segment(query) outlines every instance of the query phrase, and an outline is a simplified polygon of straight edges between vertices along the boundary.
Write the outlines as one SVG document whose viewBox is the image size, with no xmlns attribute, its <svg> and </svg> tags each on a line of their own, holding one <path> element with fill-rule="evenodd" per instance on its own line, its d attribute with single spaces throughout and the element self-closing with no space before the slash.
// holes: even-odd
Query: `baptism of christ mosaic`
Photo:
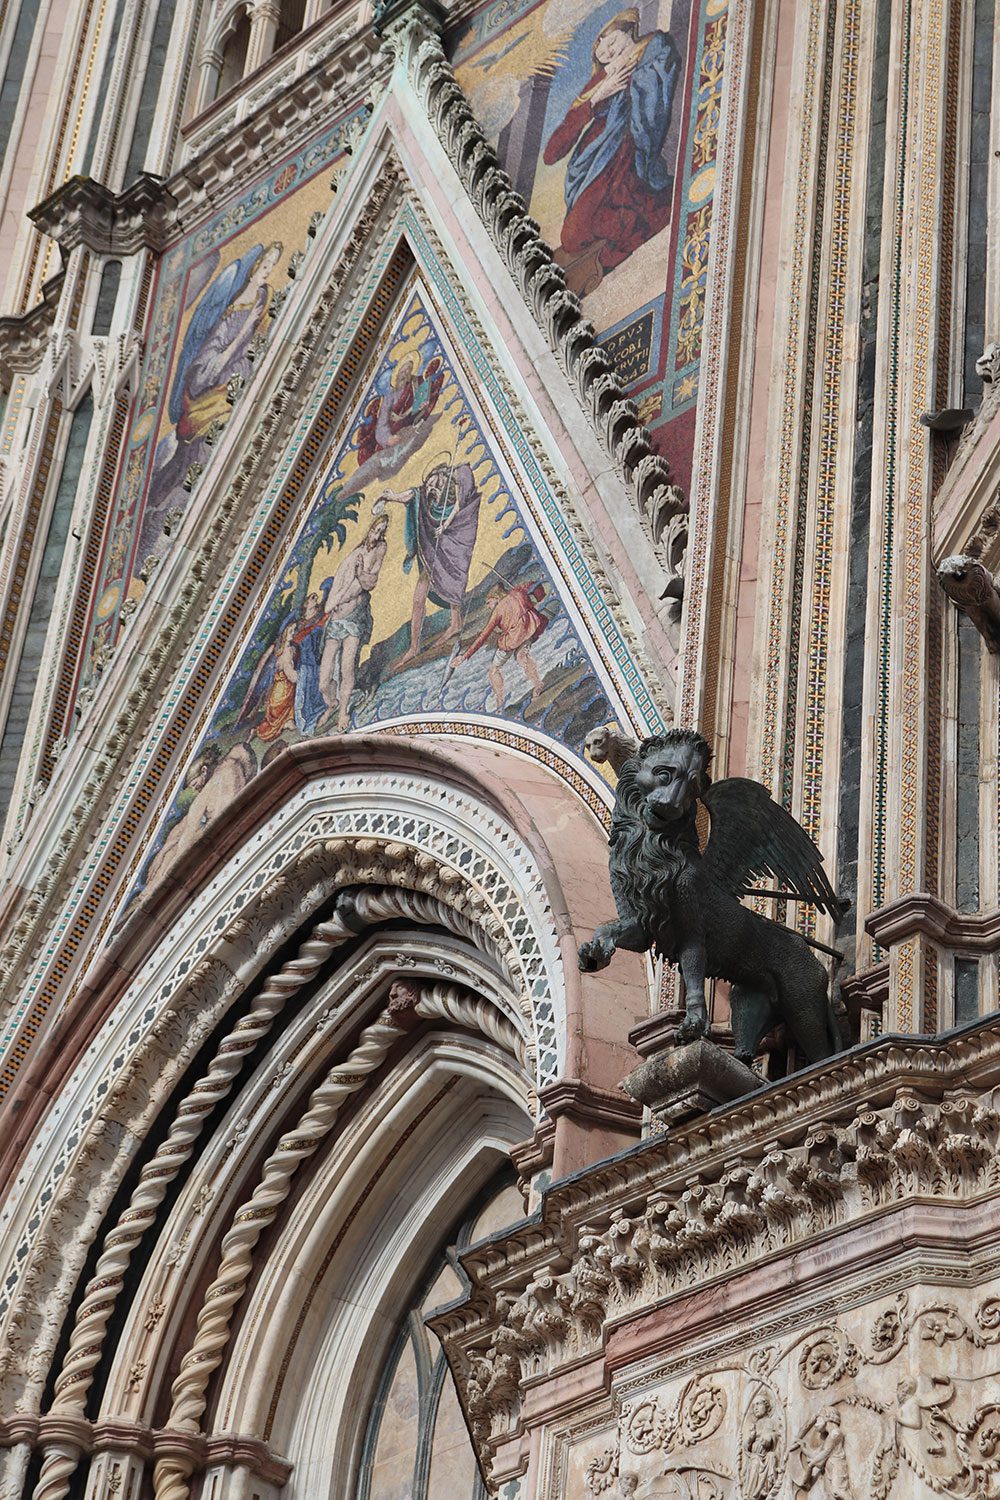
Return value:
<svg viewBox="0 0 1000 1500">
<path fill-rule="evenodd" d="M 579 752 L 588 731 L 613 713 L 584 643 L 584 628 L 566 604 L 527 503 L 497 459 L 495 441 L 469 396 L 466 378 L 420 289 L 409 294 L 331 458 L 323 468 L 304 519 L 161 832 L 142 880 L 155 881 L 248 782 L 286 746 L 311 737 L 366 728 L 385 721 L 484 718 L 517 723 Z"/>
<path fill-rule="evenodd" d="M 721 114 L 728 0 L 645 0 L 633 7 L 615 0 L 490 0 L 452 39 L 450 49 L 458 79 L 506 169 L 613 357 L 644 418 L 670 458 L 679 483 L 688 485 L 707 285 L 707 266 Z"/>
</svg>

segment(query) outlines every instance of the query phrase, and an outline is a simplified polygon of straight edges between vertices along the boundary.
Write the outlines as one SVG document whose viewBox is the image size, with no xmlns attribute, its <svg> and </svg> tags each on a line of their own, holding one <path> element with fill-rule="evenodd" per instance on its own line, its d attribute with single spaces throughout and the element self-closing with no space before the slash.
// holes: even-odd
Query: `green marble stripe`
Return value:
<svg viewBox="0 0 1000 1500">
<path fill-rule="evenodd" d="M 92 401 L 88 392 L 73 414 L 66 453 L 43 551 L 41 567 L 33 596 L 26 634 L 18 663 L 13 690 L 0 743 L 0 822 L 5 817 L 22 750 L 33 694 L 42 670 L 42 658 L 70 521 L 92 418 Z"/>
</svg>

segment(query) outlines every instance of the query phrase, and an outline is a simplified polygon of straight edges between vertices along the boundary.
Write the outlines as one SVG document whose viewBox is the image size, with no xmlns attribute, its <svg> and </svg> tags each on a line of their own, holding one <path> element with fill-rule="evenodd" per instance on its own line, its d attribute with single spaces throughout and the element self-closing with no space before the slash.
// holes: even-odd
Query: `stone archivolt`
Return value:
<svg viewBox="0 0 1000 1500">
<path fill-rule="evenodd" d="M 436 1319 L 487 1473 L 499 1446 L 521 1428 L 523 1391 L 572 1363 L 599 1355 L 613 1329 L 626 1329 L 630 1317 L 723 1278 L 822 1243 L 826 1270 L 857 1271 L 857 1258 L 899 1249 L 898 1230 L 886 1216 L 922 1204 L 954 1214 L 990 1200 L 1000 1187 L 1000 1026 L 993 1025 L 944 1051 L 931 1046 L 890 1041 L 821 1067 L 691 1127 L 680 1129 L 588 1175 L 585 1183 L 557 1184 L 547 1193 L 538 1219 L 498 1244 L 471 1251 L 463 1258 L 474 1287 L 465 1305 Z M 984 1301 L 979 1335 L 993 1345 L 997 1303 Z M 757 1497 L 773 1493 L 770 1485 L 742 1492 Z"/>
<path fill-rule="evenodd" d="M 86 1415 L 89 1391 L 136 1251 L 153 1255 L 161 1276 L 141 1308 L 144 1336 L 123 1355 L 117 1400 L 139 1414 L 151 1410 L 173 1339 L 178 1288 L 195 1284 L 218 1180 L 228 1181 L 221 1209 L 242 1186 L 245 1163 L 262 1131 L 271 1131 L 309 1072 L 332 1068 L 303 1119 L 283 1134 L 254 1196 L 235 1218 L 217 1281 L 229 1297 L 250 1272 L 257 1239 L 290 1192 L 297 1166 L 329 1138 L 344 1102 L 358 1093 L 412 1027 L 430 1021 L 482 1035 L 485 1047 L 506 1056 L 522 1107 L 538 1112 L 536 1089 L 554 1063 L 558 939 L 543 882 L 530 856 L 500 815 L 445 782 L 378 771 L 335 779 L 329 808 L 316 781 L 294 796 L 232 860 L 219 902 L 215 881 L 167 927 L 166 942 L 149 957 L 77 1066 L 80 1115 L 47 1125 L 48 1181 L 35 1170 L 22 1176 L 22 1213 L 34 1206 L 4 1282 L 5 1341 L 0 1366 L 6 1470 L 18 1490 L 34 1446 L 43 1452 L 37 1500 L 63 1500 L 84 1453 L 149 1454 L 154 1448 L 168 1494 L 208 1465 L 232 1463 L 258 1473 L 288 1470 L 252 1435 L 242 1459 L 220 1457 L 222 1435 L 199 1432 L 200 1392 L 228 1346 L 228 1315 L 215 1294 L 206 1301 L 197 1344 L 183 1370 L 170 1439 L 112 1402 L 95 1427 Z M 281 1029 L 262 1083 L 258 1067 L 251 1088 L 241 1075 L 289 1003 L 322 978 L 338 950 L 388 921 L 404 924 L 391 950 L 408 983 L 350 1051 L 351 1029 L 392 972 L 377 945 L 362 971 L 348 963 L 339 1004 Z M 218 1026 L 221 1034 L 207 1068 L 180 1100 L 161 1146 L 146 1159 L 126 1208 L 109 1224 L 108 1207 L 199 1049 Z M 60 1369 L 51 1362 L 86 1255 L 104 1226 L 100 1255 L 76 1311 Z M 182 1224 L 168 1220 L 170 1244 L 161 1246 L 161 1206 L 177 1178 L 199 1185 Z M 314 924 L 292 957 L 261 981 L 262 962 L 306 922 Z M 232 1092 L 225 1141 L 202 1133 Z M 151 917 L 145 910 L 117 935 L 126 949 Z M 224 1031 L 223 1017 L 253 985 L 246 1014 Z M 52 1379 L 52 1406 L 39 1417 L 42 1390 Z M 252 1131 L 245 1110 L 247 1093 L 258 1099 Z M 304 1023 L 309 1041 L 289 1047 Z M 110 983 L 118 971 L 111 957 L 104 978 Z M 210 1337 L 213 1365 L 201 1346 Z M 110 1420 L 117 1437 L 101 1437 Z"/>
</svg>

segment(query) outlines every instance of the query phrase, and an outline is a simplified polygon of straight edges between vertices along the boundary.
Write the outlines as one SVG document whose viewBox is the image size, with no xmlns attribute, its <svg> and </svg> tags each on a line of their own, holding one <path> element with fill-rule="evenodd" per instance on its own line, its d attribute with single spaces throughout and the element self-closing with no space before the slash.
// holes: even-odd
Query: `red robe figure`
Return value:
<svg viewBox="0 0 1000 1500">
<path fill-rule="evenodd" d="M 566 212 L 556 259 L 564 268 L 570 288 L 582 296 L 594 290 L 606 274 L 664 228 L 669 221 L 673 178 L 663 155 L 681 69 L 679 52 L 669 32 L 656 31 L 640 36 L 638 10 L 628 8 L 604 25 L 594 42 L 592 76 L 546 144 L 542 158 L 550 166 L 569 154 L 565 183 Z"/>
<path fill-rule="evenodd" d="M 542 691 L 542 681 L 536 664 L 530 652 L 530 645 L 543 633 L 550 619 L 536 607 L 544 597 L 544 588 L 539 584 L 509 586 L 492 585 L 487 594 L 487 602 L 491 607 L 490 617 L 485 627 L 459 658 L 467 661 L 496 634 L 496 647 L 488 673 L 499 711 L 503 711 L 506 693 L 502 667 L 512 658 L 520 665 L 532 687 L 531 704 L 536 702 Z"/>
</svg>

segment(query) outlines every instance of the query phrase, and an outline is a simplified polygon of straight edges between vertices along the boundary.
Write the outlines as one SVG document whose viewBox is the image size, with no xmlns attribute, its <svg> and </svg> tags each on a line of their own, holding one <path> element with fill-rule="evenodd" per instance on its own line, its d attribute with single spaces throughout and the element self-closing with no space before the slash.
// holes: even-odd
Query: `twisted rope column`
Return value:
<svg viewBox="0 0 1000 1500">
<path fill-rule="evenodd" d="M 378 1067 L 405 1029 L 385 1012 L 362 1032 L 359 1043 L 344 1062 L 334 1066 L 326 1080 L 312 1094 L 307 1111 L 293 1131 L 284 1134 L 265 1164 L 263 1176 L 249 1201 L 239 1209 L 222 1244 L 222 1259 L 216 1278 L 208 1289 L 198 1319 L 195 1339 L 173 1384 L 169 1428 L 194 1434 L 206 1403 L 207 1382 L 222 1361 L 234 1307 L 244 1294 L 252 1265 L 252 1253 L 263 1231 L 272 1224 L 289 1193 L 296 1169 L 318 1149 L 335 1122 L 344 1103 L 361 1088 L 372 1071 Z M 188 1500 L 192 1467 L 186 1456 L 172 1454 L 156 1461 L 154 1476 L 155 1500 Z"/>
<path fill-rule="evenodd" d="M 143 1170 L 128 1207 L 107 1236 L 95 1272 L 86 1289 L 57 1381 L 51 1414 L 83 1416 L 95 1369 L 102 1355 L 107 1324 L 114 1311 L 132 1255 L 153 1223 L 168 1188 L 191 1156 L 205 1120 L 219 1101 L 228 1095 L 246 1057 L 270 1029 L 287 1000 L 315 976 L 334 949 L 365 928 L 400 915 L 424 924 L 437 922 L 485 949 L 505 968 L 494 930 L 431 894 L 390 886 L 341 890 L 333 918 L 316 926 L 294 959 L 290 960 L 256 997 L 249 1012 L 223 1041 L 207 1072 L 180 1105 L 168 1137 Z M 45 1447 L 42 1467 L 32 1500 L 65 1500 L 83 1449 L 64 1440 Z"/>
<path fill-rule="evenodd" d="M 301 1163 L 313 1155 L 333 1127 L 344 1103 L 359 1090 L 408 1028 L 409 1014 L 424 1019 L 447 1019 L 484 1032 L 510 1051 L 523 1045 L 513 1025 L 484 999 L 470 999 L 456 985 L 436 984 L 413 989 L 415 1003 L 385 1011 L 362 1033 L 358 1044 L 345 1061 L 333 1067 L 326 1080 L 312 1093 L 307 1111 L 293 1131 L 284 1134 L 264 1166 L 262 1178 L 249 1201 L 237 1211 L 232 1226 L 223 1241 L 221 1263 L 199 1313 L 195 1339 L 172 1386 L 172 1406 L 167 1428 L 194 1435 L 207 1402 L 207 1383 L 222 1361 L 234 1309 L 246 1290 L 252 1267 L 253 1251 L 263 1231 L 273 1223 Z M 171 1453 L 156 1461 L 154 1473 L 155 1500 L 189 1500 L 193 1465 L 185 1454 Z"/>
<path fill-rule="evenodd" d="M 78 1310 L 68 1348 L 55 1387 L 51 1413 L 83 1415 L 95 1368 L 101 1358 L 107 1324 L 116 1306 L 133 1253 L 152 1224 L 168 1188 L 191 1155 L 207 1116 L 230 1091 L 246 1057 L 268 1032 L 289 998 L 313 979 L 332 952 L 354 934 L 354 927 L 337 914 L 316 926 L 297 954 L 272 978 L 254 1000 L 249 1011 L 222 1042 L 207 1071 L 181 1103 L 167 1138 L 143 1169 L 128 1207 L 106 1238 L 98 1264 Z M 82 1450 L 63 1442 L 46 1453 L 32 1500 L 64 1500 Z"/>
</svg>

